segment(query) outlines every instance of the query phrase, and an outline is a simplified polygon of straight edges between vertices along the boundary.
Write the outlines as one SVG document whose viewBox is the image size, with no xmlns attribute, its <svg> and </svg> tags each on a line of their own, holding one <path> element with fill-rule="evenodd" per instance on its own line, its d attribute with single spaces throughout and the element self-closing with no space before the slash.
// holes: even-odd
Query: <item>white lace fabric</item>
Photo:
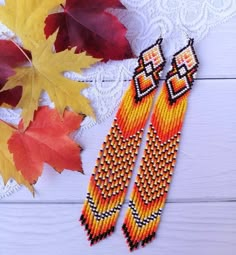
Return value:
<svg viewBox="0 0 236 255">
<path fill-rule="evenodd" d="M 111 10 L 114 14 L 118 16 L 122 23 L 124 23 L 128 30 L 127 37 L 130 42 L 135 55 L 138 56 L 141 51 L 155 42 L 160 35 L 164 38 L 164 51 L 167 58 L 186 44 L 187 37 L 195 38 L 195 42 L 201 41 L 209 32 L 211 28 L 228 20 L 236 14 L 236 0 L 139 0 L 121 0 L 123 4 L 127 7 L 127 10 Z M 90 99 L 96 114 L 96 120 L 87 117 L 82 124 L 82 128 L 76 137 L 80 135 L 83 130 L 103 121 L 117 109 L 123 94 L 132 75 L 138 59 L 130 59 L 122 61 L 110 61 L 107 63 L 100 63 L 91 68 L 84 71 L 82 76 L 71 72 L 66 73 L 66 77 L 76 80 L 83 80 L 90 81 L 91 86 L 87 89 L 83 91 L 83 94 Z M 20 118 L 20 110 L 7 110 L 0 107 L 0 118 L 8 122 L 16 124 Z M 20 187 L 12 180 L 4 187 L 0 177 L 0 198 L 7 196 Z M 5 39 L 13 34 L 4 26 L 0 24 L 0 39 Z M 41 104 L 52 105 L 46 93 L 42 93 Z"/>
</svg>

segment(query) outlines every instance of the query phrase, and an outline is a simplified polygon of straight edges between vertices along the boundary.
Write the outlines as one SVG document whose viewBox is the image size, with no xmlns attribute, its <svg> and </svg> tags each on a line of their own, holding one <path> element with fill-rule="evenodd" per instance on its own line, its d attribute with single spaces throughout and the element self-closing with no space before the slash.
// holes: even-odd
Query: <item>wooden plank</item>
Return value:
<svg viewBox="0 0 236 255">
<path fill-rule="evenodd" d="M 169 195 L 169 201 L 180 201 L 193 200 L 197 201 L 208 200 L 228 200 L 236 197 L 236 159 L 235 155 L 236 141 L 236 117 L 235 113 L 236 105 L 236 81 L 208 80 L 209 81 L 197 81 L 193 88 L 179 152 L 175 174 Z M 88 182 L 100 148 L 103 141 L 111 125 L 113 116 L 106 121 L 84 132 L 83 136 L 79 139 L 84 148 L 83 156 L 83 160 L 85 175 L 68 171 L 66 171 L 60 175 L 50 169 L 46 169 L 36 186 L 36 195 L 34 200 L 28 191 L 24 189 L 1 202 L 14 202 L 25 201 L 34 202 L 57 201 L 72 201 L 76 202 L 83 201 L 86 195 Z"/>
<path fill-rule="evenodd" d="M 0 254 L 15 255 L 15 254 L 30 255 L 53 254 L 62 255 L 66 254 L 75 255 L 80 254 L 95 255 L 113 254 L 111 255 L 130 254 L 121 231 L 121 225 L 124 217 L 125 209 L 124 207 L 117 226 L 116 232 L 109 238 L 92 247 L 90 247 L 83 229 L 78 222 L 78 218 L 81 210 L 81 205 L 1 205 L 0 218 Z M 183 204 L 168 204 L 165 209 L 156 240 L 144 249 L 137 250 L 134 254 L 165 255 L 180 255 L 184 254 L 199 255 L 197 254 L 206 255 L 212 254 L 217 255 L 234 255 L 236 251 L 236 203 L 199 203 Z"/>
<path fill-rule="evenodd" d="M 235 66 L 236 54 L 236 31 L 235 27 L 236 21 L 236 17 L 233 17 L 226 22 L 218 25 L 210 30 L 209 34 L 202 40 L 196 44 L 196 50 L 200 63 L 198 78 L 236 78 L 236 70 Z M 130 60 L 126 60 L 124 61 L 112 61 L 107 64 L 98 64 L 98 66 L 94 68 L 88 69 L 85 76 L 89 79 L 93 79 L 97 77 L 97 73 L 99 73 L 99 79 L 104 80 L 129 79 L 133 76 L 133 71 L 136 65 L 136 61 Z M 168 52 L 168 48 L 169 40 L 167 45 L 167 47 L 164 40 L 163 45 L 164 53 Z M 166 64 L 167 69 L 168 71 L 170 64 Z M 170 61 L 170 57 L 166 59 Z M 160 33 L 157 31 L 157 35 Z M 164 74 L 162 78 L 165 78 Z"/>
</svg>

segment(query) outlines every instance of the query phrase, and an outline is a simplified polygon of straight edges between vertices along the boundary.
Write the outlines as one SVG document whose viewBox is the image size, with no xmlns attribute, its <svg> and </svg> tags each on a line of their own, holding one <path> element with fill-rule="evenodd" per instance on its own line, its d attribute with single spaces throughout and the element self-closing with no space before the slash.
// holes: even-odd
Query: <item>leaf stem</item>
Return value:
<svg viewBox="0 0 236 255">
<path fill-rule="evenodd" d="M 11 42 L 19 49 L 26 58 L 31 65 L 32 67 L 33 65 L 32 61 L 22 48 L 11 38 L 10 38 L 5 34 L 3 32 L 4 35 L 8 37 Z"/>
<path fill-rule="evenodd" d="M 19 47 L 18 48 L 26 58 L 29 62 L 31 65 L 32 67 L 33 65 L 32 61 L 22 48 L 16 43 L 12 40 L 11 41 L 17 46 L 15 47 Z"/>
</svg>

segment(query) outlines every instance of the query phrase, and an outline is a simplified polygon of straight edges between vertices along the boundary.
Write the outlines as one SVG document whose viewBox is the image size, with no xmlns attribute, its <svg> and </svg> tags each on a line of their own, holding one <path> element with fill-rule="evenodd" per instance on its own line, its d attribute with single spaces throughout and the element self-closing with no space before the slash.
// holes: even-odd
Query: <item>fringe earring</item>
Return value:
<svg viewBox="0 0 236 255">
<path fill-rule="evenodd" d="M 102 148 L 92 175 L 90 181 L 87 195 L 80 219 L 82 225 L 84 225 L 88 234 L 88 238 L 92 245 L 108 236 L 114 231 L 117 219 L 125 197 L 140 145 L 144 128 L 150 112 L 157 87 L 164 67 L 165 61 L 161 48 L 162 39 L 159 39 L 156 44 L 141 53 L 133 78 L 123 98 L 109 133 L 107 136 Z"/>
<path fill-rule="evenodd" d="M 165 204 L 175 165 L 182 127 L 187 107 L 188 98 L 190 93 L 199 64 L 193 46 L 193 39 L 190 39 L 188 45 L 179 52 L 175 54 L 172 63 L 172 69 L 167 75 L 165 82 L 158 98 L 152 115 L 146 142 L 146 146 L 133 189 L 129 203 L 129 205 L 122 228 L 131 251 L 140 245 L 144 246 L 154 238 L 159 224 L 162 211 Z"/>
</svg>

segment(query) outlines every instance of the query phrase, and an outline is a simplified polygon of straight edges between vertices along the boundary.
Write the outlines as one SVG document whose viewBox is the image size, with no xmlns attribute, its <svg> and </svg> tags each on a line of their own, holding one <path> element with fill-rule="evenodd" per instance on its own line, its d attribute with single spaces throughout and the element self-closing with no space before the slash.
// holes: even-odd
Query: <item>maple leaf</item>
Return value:
<svg viewBox="0 0 236 255">
<path fill-rule="evenodd" d="M 12 154 L 9 152 L 7 142 L 10 137 L 11 137 L 12 133 L 14 130 L 14 128 L 8 125 L 2 121 L 0 121 L 0 169 L 0 173 L 2 177 L 5 185 L 10 178 L 16 179 L 17 183 L 24 185 L 32 192 L 34 192 L 33 188 L 17 169 L 15 166 Z"/>
<path fill-rule="evenodd" d="M 66 0 L 65 8 L 63 5 L 62 12 L 50 14 L 45 21 L 45 34 L 47 38 L 58 30 L 55 46 L 57 52 L 73 47 L 77 47 L 76 53 L 86 51 L 91 55 L 97 58 L 101 58 L 105 61 L 110 59 L 117 60 L 134 57 L 129 43 L 125 36 L 127 31 L 124 25 L 120 23 L 117 17 L 105 11 L 108 8 L 126 8 L 117 0 Z"/>
<path fill-rule="evenodd" d="M 15 88 L 18 84 L 22 84 L 23 89 L 22 96 L 17 106 L 23 109 L 22 114 L 25 128 L 28 126 L 34 115 L 34 111 L 38 108 L 38 101 L 42 91 L 47 91 L 57 110 L 62 114 L 67 106 L 71 107 L 74 111 L 94 117 L 94 114 L 88 99 L 81 95 L 81 91 L 89 86 L 86 83 L 74 81 L 64 77 L 63 73 L 67 71 L 74 71 L 80 73 L 82 69 L 94 64 L 97 60 L 83 53 L 79 54 L 74 54 L 74 50 L 68 50 L 58 53 L 53 53 L 52 46 L 56 35 L 54 35 L 46 41 L 46 40 L 31 52 L 32 56 L 32 60 L 28 58 L 30 65 L 14 68 L 15 73 L 16 74 L 10 77 L 2 90 L 3 91 Z"/>
<path fill-rule="evenodd" d="M 0 90 L 4 86 L 7 81 L 7 79 L 15 73 L 13 69 L 19 66 L 24 64 L 28 61 L 25 55 L 26 54 L 29 58 L 31 58 L 30 53 L 22 48 L 16 46 L 12 41 L 8 40 L 0 40 Z M 18 86 L 13 89 L 2 92 L 0 92 L 0 104 L 6 103 L 12 106 L 16 106 L 19 101 L 21 97 L 22 91 L 22 86 Z M 23 51 L 25 54 L 21 52 Z"/>
<path fill-rule="evenodd" d="M 87 67 L 99 61 L 85 54 L 75 55 L 73 50 L 66 50 L 57 54 L 53 53 L 52 46 L 55 40 L 55 34 L 46 41 L 43 31 L 45 17 L 50 9 L 58 5 L 62 1 L 56 0 L 6 0 L 6 6 L 0 6 L 0 18 L 4 24 L 8 26 L 12 30 L 20 37 L 23 43 L 24 47 L 31 51 L 32 59 L 28 58 L 29 66 L 18 67 L 14 69 L 15 75 L 11 76 L 6 84 L 1 91 L 13 89 L 20 84 L 23 86 L 22 96 L 17 106 L 23 109 L 22 114 L 24 121 L 24 125 L 26 128 L 33 118 L 34 112 L 38 106 L 38 100 L 43 90 L 47 91 L 51 99 L 61 114 L 63 114 L 64 110 L 67 106 L 71 107 L 74 111 L 84 113 L 82 114 L 93 116 L 93 112 L 88 100 L 81 95 L 81 91 L 88 86 L 85 83 L 73 81 L 65 78 L 63 74 L 66 71 L 70 71 L 81 72 L 81 69 Z"/>
<path fill-rule="evenodd" d="M 31 51 L 40 44 L 40 42 L 44 40 L 44 34 L 43 30 L 45 17 L 46 17 L 51 9 L 54 8 L 61 3 L 61 0 L 5 0 L 5 5 L 0 5 L 0 18 L 1 22 L 7 26 L 11 30 L 22 40 L 24 47 Z"/>
<path fill-rule="evenodd" d="M 24 177 L 30 184 L 34 184 L 42 174 L 43 164 L 44 162 L 49 164 L 56 169 L 56 171 L 61 172 L 66 169 L 83 172 L 80 156 L 81 148 L 67 135 L 80 127 L 80 124 L 83 119 L 83 115 L 78 115 L 69 111 L 64 112 L 63 119 L 55 109 L 51 109 L 47 107 L 40 107 L 35 115 L 35 119 L 24 132 L 23 122 L 21 121 L 18 128 L 11 137 L 8 142 L 9 151 L 13 154 L 14 161 L 17 169 L 21 172 Z"/>
</svg>

